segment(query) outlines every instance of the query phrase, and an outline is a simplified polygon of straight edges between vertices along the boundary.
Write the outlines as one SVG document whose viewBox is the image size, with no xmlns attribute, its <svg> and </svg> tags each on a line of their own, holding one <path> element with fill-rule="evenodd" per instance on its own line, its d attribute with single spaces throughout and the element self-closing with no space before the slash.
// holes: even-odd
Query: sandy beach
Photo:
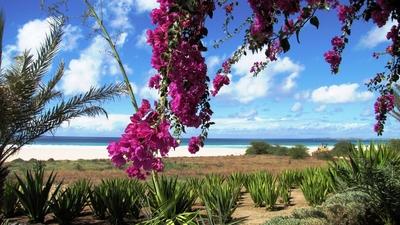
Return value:
<svg viewBox="0 0 400 225">
<path fill-rule="evenodd" d="M 28 160 L 33 158 L 39 160 L 47 160 L 51 158 L 55 160 L 67 160 L 90 159 L 104 159 L 108 158 L 108 154 L 106 146 L 87 146 L 65 145 L 25 145 L 19 152 L 8 159 L 9 162 L 15 159 L 20 158 L 24 160 Z M 226 147 L 210 146 L 206 146 L 199 151 L 198 153 L 194 154 L 189 153 L 186 146 L 181 146 L 174 150 L 170 152 L 169 157 L 190 157 L 213 156 L 219 156 L 244 155 L 247 148 L 234 148 Z M 308 151 L 310 154 L 317 150 L 318 146 L 308 146 L 309 150 Z"/>
</svg>

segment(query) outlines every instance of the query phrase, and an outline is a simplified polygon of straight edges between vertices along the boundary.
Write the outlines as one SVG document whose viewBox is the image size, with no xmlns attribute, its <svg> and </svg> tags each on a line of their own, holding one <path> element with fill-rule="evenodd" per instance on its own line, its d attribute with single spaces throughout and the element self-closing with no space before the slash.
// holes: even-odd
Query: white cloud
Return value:
<svg viewBox="0 0 400 225">
<path fill-rule="evenodd" d="M 294 103 L 295 104 L 291 107 L 291 111 L 294 112 L 301 112 L 303 109 L 303 107 L 301 103 L 299 102 L 298 102 Z"/>
<path fill-rule="evenodd" d="M 17 50 L 17 47 L 14 45 L 8 45 L 4 47 L 3 55 L 2 56 L 2 60 L 1 64 L 2 68 L 8 68 L 12 63 L 14 57 L 13 56 Z"/>
<path fill-rule="evenodd" d="M 387 24 L 380 28 L 376 26 L 370 30 L 368 31 L 366 35 L 362 36 L 358 44 L 359 47 L 366 48 L 373 48 L 380 44 L 388 41 L 386 37 L 386 35 L 390 30 L 392 26 L 396 24 L 396 23 L 392 21 L 387 23 Z"/>
<path fill-rule="evenodd" d="M 294 72 L 291 74 L 287 77 L 286 77 L 284 82 L 282 86 L 282 90 L 286 92 L 288 92 L 292 90 L 296 85 L 295 79 L 298 77 L 299 73 L 298 72 Z"/>
<path fill-rule="evenodd" d="M 141 13 L 145 12 L 150 11 L 153 9 L 158 7 L 159 5 L 159 3 L 155 0 L 135 0 L 135 5 L 137 12 Z"/>
<path fill-rule="evenodd" d="M 128 34 L 127 32 L 123 32 L 119 34 L 117 39 L 116 41 L 116 45 L 120 47 L 123 46 L 127 39 Z"/>
<path fill-rule="evenodd" d="M 220 66 L 222 62 L 222 58 L 218 56 L 211 56 L 207 57 L 207 58 L 206 62 L 208 70 L 208 71 L 213 72 L 214 72 L 214 70 L 218 67 L 216 66 Z"/>
<path fill-rule="evenodd" d="M 309 98 L 310 96 L 310 91 L 308 90 L 303 90 L 305 91 L 301 91 L 295 94 L 294 97 L 297 100 L 305 100 Z"/>
<path fill-rule="evenodd" d="M 72 59 L 69 64 L 64 76 L 62 80 L 61 87 L 63 89 L 64 93 L 68 95 L 88 91 L 91 87 L 98 86 L 100 80 L 100 76 L 102 72 L 103 66 L 106 56 L 104 51 L 106 44 L 104 40 L 101 36 L 96 36 L 92 41 L 89 47 L 82 51 L 78 59 Z"/>
<path fill-rule="evenodd" d="M 69 24 L 64 27 L 64 34 L 62 40 L 60 49 L 63 51 L 70 51 L 75 49 L 78 45 L 78 40 L 82 38 L 83 38 L 82 31 L 79 27 Z"/>
<path fill-rule="evenodd" d="M 250 102 L 258 98 L 260 98 L 266 96 L 271 87 L 270 80 L 269 76 L 264 76 L 260 75 L 262 76 L 256 77 L 247 76 L 241 77 L 239 81 L 235 83 L 233 83 L 229 86 L 227 86 L 234 90 L 234 99 L 238 100 L 239 102 L 246 103 Z"/>
<path fill-rule="evenodd" d="M 337 133 L 336 132 L 350 131 L 356 129 L 367 128 L 371 125 L 366 122 L 355 122 L 333 121 L 326 121 L 326 122 L 311 120 L 299 120 L 295 118 L 293 119 L 283 117 L 281 118 L 267 118 L 255 117 L 254 120 L 249 120 L 246 118 L 236 118 L 215 118 L 212 120 L 216 123 L 213 127 L 212 131 L 218 132 L 220 131 L 223 133 L 241 131 L 252 132 L 256 132 L 259 134 L 267 132 L 276 133 L 279 131 L 284 131 L 286 135 L 291 133 L 302 132 L 306 133 L 310 131 L 319 131 L 318 134 L 322 134 L 319 132 L 324 130 L 326 135 L 326 131 Z"/>
<path fill-rule="evenodd" d="M 239 112 L 240 113 L 236 113 L 230 116 L 230 117 L 235 118 L 246 118 L 248 120 L 253 120 L 257 117 L 258 113 L 259 112 L 255 109 L 251 109 L 251 110 Z"/>
<path fill-rule="evenodd" d="M 364 117 L 368 117 L 368 118 L 372 117 L 373 113 L 372 107 L 371 106 L 369 107 L 364 108 L 360 115 L 360 116 Z"/>
<path fill-rule="evenodd" d="M 50 23 L 53 21 L 49 18 L 47 18 L 42 20 L 38 19 L 32 20 L 22 25 L 18 30 L 15 44 L 5 45 L 2 58 L 2 64 L 3 68 L 7 67 L 11 64 L 12 60 L 15 56 L 20 55 L 26 50 L 30 51 L 31 54 L 35 57 L 37 56 L 37 52 L 44 42 L 45 42 L 46 36 L 50 34 Z M 79 27 L 69 24 L 63 27 L 64 33 L 60 47 L 60 51 L 70 51 L 75 49 L 78 45 L 78 40 L 84 36 L 81 34 L 81 30 Z"/>
<path fill-rule="evenodd" d="M 135 46 L 139 48 L 145 48 L 150 46 L 147 43 L 147 29 L 144 29 L 136 38 L 136 42 Z"/>
<path fill-rule="evenodd" d="M 327 108 L 326 105 L 321 105 L 314 109 L 315 111 L 316 112 L 324 112 L 326 109 Z"/>
<path fill-rule="evenodd" d="M 25 50 L 29 50 L 32 54 L 36 55 L 36 51 L 38 50 L 42 43 L 44 43 L 46 37 L 50 32 L 50 24 L 48 24 L 52 21 L 48 18 L 43 20 L 37 19 L 33 20 L 26 23 L 19 29 L 18 30 L 16 47 L 20 54 L 22 52 Z"/>
<path fill-rule="evenodd" d="M 319 88 L 314 90 L 311 95 L 311 100 L 314 102 L 324 104 L 329 104 L 348 103 L 360 101 L 365 101 L 370 100 L 373 96 L 372 92 L 366 91 L 358 91 L 359 85 L 355 83 L 349 84 L 343 84 L 339 85 L 323 86 Z"/>
<path fill-rule="evenodd" d="M 230 85 L 221 89 L 220 95 L 227 95 L 236 100 L 243 103 L 247 103 L 259 98 L 266 97 L 271 91 L 277 85 L 277 91 L 285 93 L 291 91 L 296 85 L 296 79 L 301 71 L 303 70 L 303 66 L 295 63 L 289 58 L 287 57 L 282 58 L 267 65 L 266 69 L 259 73 L 257 77 L 253 77 L 250 70 L 254 63 L 265 59 L 265 55 L 262 53 L 258 53 L 254 54 L 249 54 L 241 58 L 241 60 L 232 67 L 234 74 L 240 76 L 239 80 L 235 81 L 231 81 Z M 282 84 L 278 85 L 275 81 L 278 77 L 278 75 L 287 75 L 283 80 Z"/>
<path fill-rule="evenodd" d="M 134 6 L 134 1 L 132 0 L 110 0 L 112 1 L 108 1 L 107 9 L 111 11 L 112 15 L 110 22 L 111 27 L 118 30 L 125 31 L 133 28 L 133 26 L 130 21 L 129 16 L 129 14 L 132 10 Z"/>
<path fill-rule="evenodd" d="M 79 117 L 74 119 L 69 122 L 65 122 L 60 126 L 64 129 L 78 130 L 87 131 L 105 132 L 118 131 L 122 131 L 123 128 L 126 127 L 130 120 L 131 115 L 119 114 L 108 114 L 108 120 L 105 116 L 91 117 Z"/>
<path fill-rule="evenodd" d="M 158 100 L 157 99 L 159 98 L 158 91 L 155 89 L 151 88 L 147 86 L 145 86 L 140 89 L 140 97 L 144 99 Z"/>
</svg>

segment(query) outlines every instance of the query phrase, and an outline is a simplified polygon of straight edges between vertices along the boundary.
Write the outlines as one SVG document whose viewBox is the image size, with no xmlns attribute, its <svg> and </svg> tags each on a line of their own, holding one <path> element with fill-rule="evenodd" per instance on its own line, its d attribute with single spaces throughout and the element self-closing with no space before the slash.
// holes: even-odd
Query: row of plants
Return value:
<svg viewBox="0 0 400 225">
<path fill-rule="evenodd" d="M 232 215 L 238 205 L 245 176 L 238 173 L 226 177 L 217 175 L 210 175 L 203 179 L 193 178 L 183 181 L 179 180 L 175 177 L 160 176 L 154 172 L 151 181 L 141 182 L 137 180 L 121 179 L 103 179 L 100 184 L 94 185 L 89 180 L 81 180 L 68 186 L 56 182 L 56 175 L 52 171 L 46 178 L 44 167 L 38 166 L 33 169 L 27 171 L 23 178 L 16 175 L 17 182 L 8 182 L 6 186 L 4 201 L 2 208 L 3 215 L 8 218 L 23 215 L 28 216 L 31 222 L 40 223 L 45 222 L 45 217 L 51 213 L 56 221 L 60 224 L 71 224 L 74 219 L 82 215 L 85 207 L 91 211 L 93 216 L 99 219 L 107 220 L 112 224 L 138 223 L 145 224 L 232 224 L 239 222 L 233 220 Z M 200 214 L 198 209 L 194 208 L 195 203 L 205 209 L 206 213 Z"/>
<path fill-rule="evenodd" d="M 237 207 L 243 191 L 248 191 L 256 207 L 265 207 L 270 210 L 275 210 L 278 199 L 286 206 L 291 204 L 291 189 L 304 186 L 304 192 L 311 195 L 313 189 L 322 188 L 315 184 L 304 183 L 308 175 L 315 171 L 323 171 L 318 169 L 310 169 L 303 171 L 286 170 L 277 176 L 267 172 L 259 172 L 250 174 L 234 173 L 228 176 L 214 175 L 208 175 L 204 178 L 190 178 L 183 181 L 173 177 L 158 176 L 157 172 L 153 174 L 152 179 L 146 182 L 140 182 L 136 180 L 120 179 L 103 179 L 100 184 L 94 185 L 89 181 L 81 180 L 68 186 L 55 182 L 56 175 L 52 173 L 45 177 L 44 167 L 40 164 L 32 170 L 28 170 L 23 178 L 16 176 L 17 182 L 8 182 L 6 186 L 4 203 L 2 207 L 4 217 L 13 217 L 21 213 L 28 216 L 32 222 L 44 222 L 46 215 L 52 213 L 56 221 L 61 224 L 70 224 L 73 220 L 81 215 L 85 207 L 89 208 L 93 215 L 98 219 L 107 220 L 112 224 L 123 224 L 128 221 L 140 222 L 144 224 L 227 224 L 240 222 L 233 220 L 232 216 Z M 316 204 L 313 199 L 323 199 L 328 191 L 315 191 L 315 193 L 324 193 L 321 197 L 307 198 L 311 204 Z M 205 209 L 205 213 L 200 214 L 198 209 Z"/>
</svg>

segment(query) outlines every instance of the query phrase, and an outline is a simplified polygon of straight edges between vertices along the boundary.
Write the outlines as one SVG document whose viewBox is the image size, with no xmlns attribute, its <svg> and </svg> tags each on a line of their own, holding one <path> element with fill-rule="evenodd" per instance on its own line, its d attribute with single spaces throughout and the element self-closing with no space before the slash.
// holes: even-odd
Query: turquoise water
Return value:
<svg viewBox="0 0 400 225">
<path fill-rule="evenodd" d="M 322 144 L 332 146 L 339 141 L 344 139 L 325 139 L 321 138 L 309 139 L 240 139 L 218 138 L 209 138 L 206 142 L 206 147 L 233 148 L 243 148 L 249 146 L 252 141 L 264 141 L 275 145 L 292 146 L 298 144 L 309 146 L 318 146 Z M 119 139 L 116 137 L 73 137 L 51 136 L 46 136 L 38 138 L 33 144 L 42 145 L 66 145 L 89 146 L 104 146 L 113 141 L 117 141 Z M 361 142 L 364 144 L 368 144 L 372 141 L 379 143 L 388 141 L 383 139 L 371 140 L 365 140 L 350 139 L 351 142 L 355 143 Z M 182 145 L 187 145 L 188 139 L 182 139 Z"/>
</svg>

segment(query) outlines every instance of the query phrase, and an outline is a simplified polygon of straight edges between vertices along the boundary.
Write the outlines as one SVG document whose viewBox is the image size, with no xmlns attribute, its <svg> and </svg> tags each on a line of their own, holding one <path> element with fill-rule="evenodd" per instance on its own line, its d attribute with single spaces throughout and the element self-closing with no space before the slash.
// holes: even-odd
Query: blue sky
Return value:
<svg viewBox="0 0 400 225">
<path fill-rule="evenodd" d="M 339 75 L 331 75 L 329 65 L 323 60 L 323 53 L 331 48 L 330 43 L 331 37 L 340 34 L 340 25 L 336 18 L 336 11 L 319 13 L 320 29 L 307 25 L 300 34 L 301 45 L 292 40 L 290 53 L 281 55 L 278 61 L 270 64 L 267 69 L 256 78 L 251 77 L 249 72 L 252 62 L 261 60 L 264 54 L 248 55 L 233 67 L 230 86 L 222 88 L 219 96 L 212 100 L 212 106 L 215 113 L 213 119 L 216 123 L 210 132 L 210 137 L 241 138 L 310 138 L 315 137 L 350 138 L 376 138 L 373 128 L 374 119 L 373 104 L 377 95 L 368 91 L 364 83 L 376 73 L 383 71 L 384 59 L 378 60 L 372 59 L 372 52 L 384 50 L 388 42 L 384 39 L 390 24 L 378 30 L 373 24 L 358 22 L 354 25 L 350 43 L 345 50 Z M 60 52 L 55 62 L 65 61 L 66 67 L 66 74 L 58 87 L 68 96 L 85 91 L 90 87 L 123 80 L 115 63 L 109 55 L 104 40 L 92 31 L 95 21 L 82 22 L 81 17 L 84 8 L 83 1 L 70 1 L 67 14 L 70 18 L 65 28 L 65 35 Z M 157 92 L 147 87 L 147 79 L 155 73 L 150 67 L 151 48 L 145 43 L 145 30 L 152 27 L 148 12 L 158 4 L 153 0 L 111 0 L 102 3 L 104 21 L 114 37 L 138 98 L 156 99 Z M 40 9 L 39 0 L 0 0 L 0 5 L 6 15 L 6 26 L 3 44 L 4 49 L 3 65 L 11 64 L 12 58 L 27 48 L 34 52 L 48 30 L 47 14 Z M 63 125 L 55 135 L 94 136 L 119 136 L 127 124 L 133 110 L 126 95 L 104 105 L 109 114 L 109 118 L 79 118 Z M 240 35 L 226 42 L 217 50 L 212 47 L 213 42 L 222 37 L 223 13 L 219 8 L 214 18 L 208 21 L 209 35 L 204 41 L 209 50 L 205 55 L 209 69 L 209 74 L 212 78 L 221 64 L 237 47 L 242 39 Z M 398 137 L 399 122 L 389 119 L 383 138 Z M 236 11 L 238 23 L 249 13 L 248 2 L 244 0 Z M 189 129 L 188 135 L 197 132 Z"/>
</svg>

